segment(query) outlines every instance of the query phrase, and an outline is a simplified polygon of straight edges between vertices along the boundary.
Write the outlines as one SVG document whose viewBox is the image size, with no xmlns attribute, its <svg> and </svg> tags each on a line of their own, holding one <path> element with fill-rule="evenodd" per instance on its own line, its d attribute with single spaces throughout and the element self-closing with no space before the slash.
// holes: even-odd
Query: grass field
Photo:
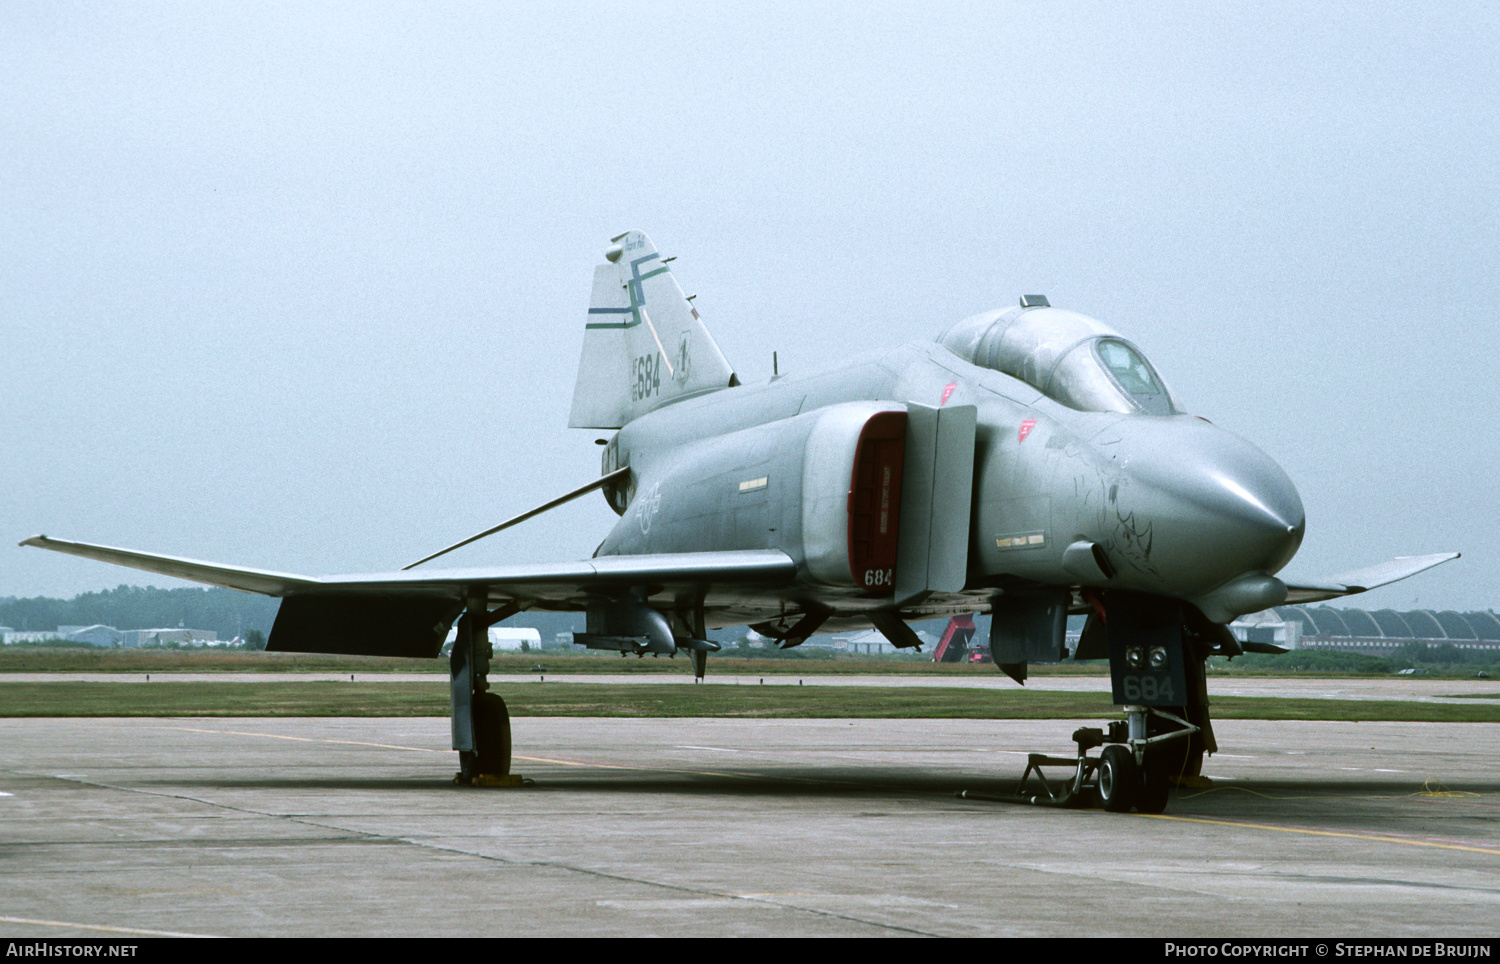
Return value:
<svg viewBox="0 0 1500 964">
<path fill-rule="evenodd" d="M 794 686 L 646 684 L 558 684 L 495 681 L 494 690 L 506 698 L 513 716 L 788 718 L 846 718 L 1105 719 L 1117 716 L 1107 694 L 934 687 Z M 447 680 L 407 683 L 298 681 L 231 684 L 208 682 L 13 682 L 0 684 L 0 717 L 157 716 L 445 716 L 449 713 Z M 1408 702 L 1215 697 L 1212 704 L 1215 719 L 1461 722 L 1500 722 L 1500 704 L 1473 705 Z"/>
<path fill-rule="evenodd" d="M 298 673 L 321 672 L 368 674 L 383 673 L 430 673 L 447 678 L 447 659 L 417 659 L 258 652 L 6 647 L 0 649 L 0 673 L 35 672 L 211 672 Z M 711 673 L 738 675 L 884 675 L 993 676 L 998 672 L 992 664 L 934 664 L 922 657 L 829 658 L 821 653 L 802 659 L 792 653 L 770 658 L 748 658 L 738 654 L 710 656 Z M 491 660 L 492 675 L 534 675 L 534 667 L 543 665 L 547 675 L 600 674 L 688 676 L 692 672 L 687 658 L 623 658 L 613 654 L 581 650 L 522 654 L 498 654 Z M 1032 668 L 1033 674 L 1108 675 L 1106 665 L 1072 664 Z"/>
<path fill-rule="evenodd" d="M 334 673 L 428 673 L 446 677 L 447 660 L 208 650 L 124 650 L 12 646 L 0 648 L 0 673 L 75 672 L 171 673 L 175 672 Z M 773 656 L 748 656 L 740 651 L 710 656 L 710 674 L 813 677 L 830 674 L 847 675 L 994 676 L 998 671 L 992 664 L 932 664 L 926 656 L 855 657 L 794 650 Z M 522 654 L 498 654 L 492 661 L 493 676 L 533 676 L 538 665 L 549 675 L 598 674 L 686 676 L 690 671 L 687 659 L 633 658 L 583 650 L 551 651 Z M 1244 657 L 1226 666 L 1209 666 L 1210 677 L 1330 676 L 1392 678 L 1389 672 L 1368 673 L 1285 667 L 1266 657 Z M 1028 672 L 1034 676 L 1106 676 L 1109 668 L 1102 662 L 1032 665 Z M 1474 667 L 1455 667 L 1452 672 L 1431 672 L 1426 678 L 1473 679 Z"/>
</svg>

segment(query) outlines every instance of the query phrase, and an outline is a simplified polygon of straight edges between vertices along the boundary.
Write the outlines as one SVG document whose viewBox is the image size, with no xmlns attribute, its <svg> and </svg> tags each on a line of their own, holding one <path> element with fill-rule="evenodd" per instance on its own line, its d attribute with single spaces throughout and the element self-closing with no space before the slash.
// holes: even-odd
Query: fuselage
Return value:
<svg viewBox="0 0 1500 964">
<path fill-rule="evenodd" d="M 998 596 L 1017 586 L 1125 589 L 1190 601 L 1219 621 L 1277 604 L 1286 590 L 1272 577 L 1293 557 L 1302 537 L 1305 516 L 1296 490 L 1280 467 L 1254 445 L 1192 414 L 1084 410 L 1064 404 L 1018 377 L 971 362 L 941 342 L 914 342 L 829 369 L 675 400 L 629 423 L 608 443 L 604 467 L 631 466 L 631 482 L 611 497 L 622 518 L 599 548 L 599 555 L 734 549 L 780 549 L 796 560 L 808 600 L 848 615 L 889 602 L 891 587 L 862 585 L 827 575 L 805 507 L 820 477 L 808 466 L 828 412 L 974 406 L 975 449 L 964 598 L 934 598 L 922 612 L 987 611 Z"/>
</svg>

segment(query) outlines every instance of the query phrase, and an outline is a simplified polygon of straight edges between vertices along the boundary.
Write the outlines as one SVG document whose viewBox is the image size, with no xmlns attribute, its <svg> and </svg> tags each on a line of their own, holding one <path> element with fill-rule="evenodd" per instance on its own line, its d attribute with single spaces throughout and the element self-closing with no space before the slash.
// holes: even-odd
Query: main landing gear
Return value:
<svg viewBox="0 0 1500 964">
<path fill-rule="evenodd" d="M 530 785 L 531 781 L 510 772 L 512 744 L 509 713 L 503 698 L 490 690 L 487 678 L 492 650 L 488 638 L 488 627 L 518 611 L 518 607 L 508 606 L 489 612 L 485 595 L 475 594 L 469 598 L 466 611 L 459 619 L 450 664 L 453 748 L 459 752 L 460 768 L 454 779 L 455 784 L 472 786 L 513 787 Z"/>
</svg>

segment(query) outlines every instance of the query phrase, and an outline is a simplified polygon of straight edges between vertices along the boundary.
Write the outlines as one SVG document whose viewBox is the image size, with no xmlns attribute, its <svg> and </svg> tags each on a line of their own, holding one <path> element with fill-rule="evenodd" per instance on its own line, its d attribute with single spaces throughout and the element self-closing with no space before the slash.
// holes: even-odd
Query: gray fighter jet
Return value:
<svg viewBox="0 0 1500 964">
<path fill-rule="evenodd" d="M 575 642 L 628 654 L 689 652 L 700 677 L 713 650 L 709 628 L 746 624 L 790 647 L 818 632 L 873 626 L 900 648 L 920 645 L 908 621 L 972 613 L 991 613 L 993 659 L 1011 677 L 1024 682 L 1027 663 L 1063 659 L 1067 614 L 1088 614 L 1076 658 L 1109 658 L 1116 701 L 1127 715 L 1105 730 L 1079 730 L 1076 774 L 1066 800 L 1089 787 L 1107 809 L 1160 811 L 1173 784 L 1197 775 L 1203 754 L 1214 750 L 1203 672 L 1206 656 L 1241 651 L 1225 624 L 1240 614 L 1356 593 L 1410 576 L 1458 554 L 1407 557 L 1311 583 L 1278 579 L 1303 538 L 1304 511 L 1296 489 L 1278 465 L 1252 444 L 1186 411 L 1138 348 L 1099 321 L 1052 306 L 1039 294 L 956 323 L 935 340 L 909 343 L 813 372 L 742 385 L 649 237 L 632 231 L 615 238 L 596 269 L 569 425 L 605 431 L 599 479 L 393 573 L 309 577 L 234 567 L 36 536 L 26 544 L 220 586 L 283 597 L 268 650 L 436 658 L 455 617 L 460 625 L 451 659 L 453 736 L 464 780 L 492 781 L 509 773 L 510 731 L 505 703 L 487 688 L 487 627 L 526 609 L 585 612 L 587 630 Z M 597 489 L 621 517 L 588 561 L 439 571 L 420 564 Z"/>
</svg>

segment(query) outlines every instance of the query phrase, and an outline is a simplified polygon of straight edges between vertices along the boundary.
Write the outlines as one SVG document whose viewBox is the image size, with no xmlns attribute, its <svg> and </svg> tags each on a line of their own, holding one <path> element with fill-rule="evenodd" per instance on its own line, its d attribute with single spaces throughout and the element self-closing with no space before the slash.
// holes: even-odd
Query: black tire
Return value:
<svg viewBox="0 0 1500 964">
<path fill-rule="evenodd" d="M 1171 769 L 1173 761 L 1181 762 L 1181 754 L 1165 754 L 1148 749 L 1135 805 L 1140 814 L 1158 814 L 1164 811 L 1168 801 L 1173 777 L 1177 776 Z"/>
<path fill-rule="evenodd" d="M 476 752 L 476 772 L 482 776 L 509 776 L 511 761 L 511 731 L 508 710 L 502 698 L 492 691 L 476 694 L 473 705 Z"/>
<path fill-rule="evenodd" d="M 1111 812 L 1127 812 L 1135 804 L 1141 782 L 1139 770 L 1132 751 L 1122 744 L 1109 744 L 1102 750 L 1096 774 L 1096 792 L 1101 808 Z"/>
</svg>

